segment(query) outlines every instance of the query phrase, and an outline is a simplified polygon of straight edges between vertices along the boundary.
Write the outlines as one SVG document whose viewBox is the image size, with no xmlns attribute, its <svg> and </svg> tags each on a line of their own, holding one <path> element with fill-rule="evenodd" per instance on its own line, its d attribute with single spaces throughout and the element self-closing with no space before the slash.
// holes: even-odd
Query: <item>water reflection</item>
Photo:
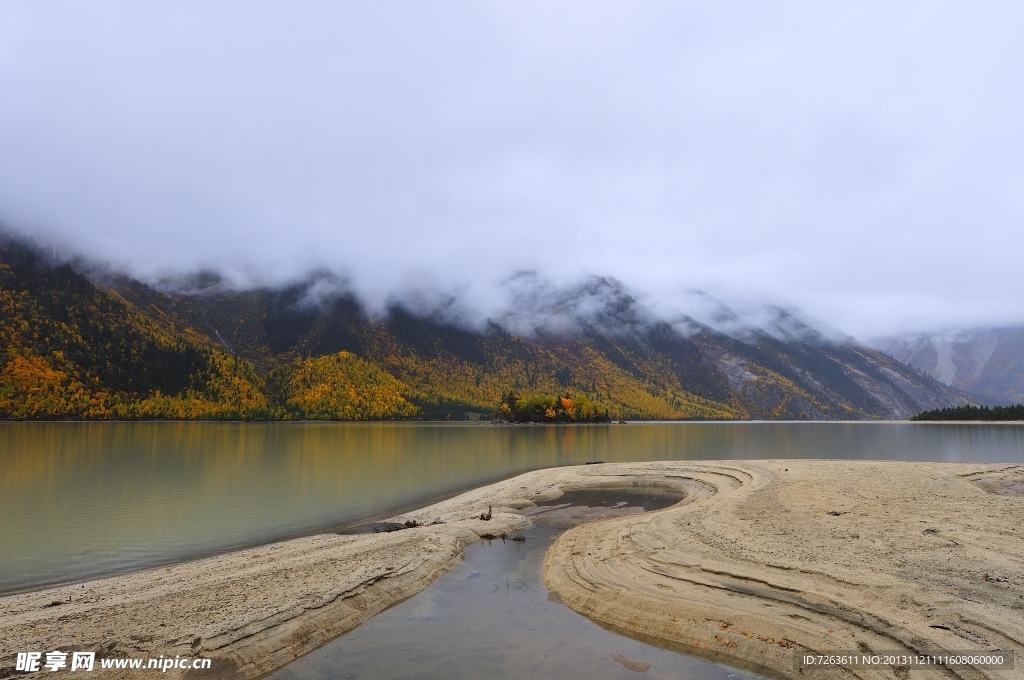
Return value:
<svg viewBox="0 0 1024 680">
<path fill-rule="evenodd" d="M 531 469 L 596 461 L 789 457 L 1014 462 L 1024 461 L 1024 427 L 1000 425 L 921 425 L 890 423 L 665 423 L 589 426 L 494 426 L 486 424 L 337 423 L 1 423 L 0 428 L 0 592 L 142 567 L 340 526 L 388 514 Z"/>
<path fill-rule="evenodd" d="M 302 657 L 269 677 L 273 680 L 324 680 L 338 678 L 585 678 L 599 680 L 638 677 L 655 679 L 702 678 L 708 680 L 760 680 L 761 676 L 664 649 L 608 631 L 569 609 L 544 588 L 541 569 L 544 553 L 560 530 L 537 524 L 526 531 L 527 539 L 523 546 L 499 540 L 468 546 L 465 561 L 418 595 L 370 619 L 351 632 Z"/>
</svg>

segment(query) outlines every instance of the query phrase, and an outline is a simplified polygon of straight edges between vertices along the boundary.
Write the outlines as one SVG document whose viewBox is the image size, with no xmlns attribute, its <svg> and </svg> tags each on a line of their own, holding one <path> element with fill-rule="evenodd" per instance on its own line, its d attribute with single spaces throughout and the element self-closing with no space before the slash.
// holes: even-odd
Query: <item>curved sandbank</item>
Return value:
<svg viewBox="0 0 1024 680">
<path fill-rule="evenodd" d="M 650 465 L 650 474 L 682 475 L 689 494 L 685 502 L 659 512 L 583 525 L 561 535 L 545 555 L 544 582 L 571 608 L 611 627 L 776 677 L 907 677 L 907 670 L 794 668 L 794 651 L 931 651 L 1004 650 L 1016 655 L 1015 670 L 914 670 L 915 677 L 1024 677 L 1024 541 L 1024 498 L 1014 497 L 1024 486 L 1024 468 L 1018 466 L 854 461 L 776 461 Z"/>
<path fill-rule="evenodd" d="M 1013 497 L 1024 484 L 1024 467 L 1005 465 L 822 461 L 710 461 L 594 465 L 537 470 L 392 519 L 431 525 L 391 533 L 353 536 L 316 535 L 156 569 L 0 598 L 0 678 L 15 676 L 13 654 L 22 651 L 96 651 L 98 657 L 212 657 L 212 671 L 168 671 L 164 676 L 257 678 L 275 670 L 420 590 L 460 561 L 467 543 L 527 527 L 533 502 L 557 498 L 563 490 L 628 484 L 672 486 L 684 492 L 684 501 L 663 511 L 606 518 L 567 531 L 551 547 L 544 562 L 544 581 L 571 608 L 609 627 L 780 677 L 802 677 L 792 664 L 792 650 L 1001 649 L 1024 652 L 1024 543 L 1024 499 Z M 947 677 L 1024 677 L 1021 670 L 947 673 Z M 96 671 L 102 677 L 138 677 L 138 671 Z M 858 677 L 891 677 L 880 671 L 856 670 Z M 479 518 L 490 505 L 494 513 L 488 522 Z"/>
</svg>

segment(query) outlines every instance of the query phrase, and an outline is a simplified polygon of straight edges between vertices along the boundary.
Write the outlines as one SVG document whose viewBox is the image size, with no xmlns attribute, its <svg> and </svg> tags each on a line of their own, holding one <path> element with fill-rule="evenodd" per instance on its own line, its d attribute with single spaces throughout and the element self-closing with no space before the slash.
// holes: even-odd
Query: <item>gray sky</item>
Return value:
<svg viewBox="0 0 1024 680">
<path fill-rule="evenodd" d="M 494 285 L 523 267 L 564 282 L 586 273 L 611 275 L 648 294 L 655 307 L 675 307 L 683 289 L 698 286 L 726 298 L 760 298 L 789 303 L 857 336 L 947 326 L 1024 322 L 1024 87 L 1024 5 L 976 3 L 548 2 L 209 3 L 3 2 L 0 6 L 0 217 L 10 228 L 36 234 L 148 277 L 211 265 L 243 280 L 279 281 L 322 266 L 348 275 L 371 301 L 426 285 L 458 293 L 476 308 L 495 304 Z"/>
</svg>

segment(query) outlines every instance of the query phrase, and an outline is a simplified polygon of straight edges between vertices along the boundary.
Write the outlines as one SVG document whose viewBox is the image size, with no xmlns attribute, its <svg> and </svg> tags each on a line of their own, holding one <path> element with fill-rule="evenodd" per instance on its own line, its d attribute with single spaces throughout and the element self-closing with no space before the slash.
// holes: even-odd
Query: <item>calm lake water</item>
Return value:
<svg viewBox="0 0 1024 680">
<path fill-rule="evenodd" d="M 151 566 L 377 519 L 531 469 L 588 462 L 683 459 L 824 458 L 999 462 L 1024 462 L 1024 426 L 887 423 L 655 423 L 596 426 L 496 426 L 488 424 L 327 423 L 0 423 L 0 593 Z"/>
</svg>

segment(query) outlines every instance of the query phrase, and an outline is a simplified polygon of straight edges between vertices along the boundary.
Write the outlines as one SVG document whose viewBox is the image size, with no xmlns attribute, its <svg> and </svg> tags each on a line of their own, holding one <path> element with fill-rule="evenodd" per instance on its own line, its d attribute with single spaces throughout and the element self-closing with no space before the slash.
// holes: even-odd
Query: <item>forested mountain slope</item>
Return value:
<svg viewBox="0 0 1024 680">
<path fill-rule="evenodd" d="M 534 318 L 515 308 L 515 315 L 474 325 L 440 313 L 416 314 L 397 302 L 376 318 L 366 313 L 356 296 L 326 274 L 280 289 L 231 290 L 214 275 L 197 276 L 172 289 L 159 290 L 139 282 L 50 257 L 29 246 L 10 240 L 0 243 L 0 417 L 11 419 L 112 418 L 371 419 L 463 419 L 470 413 L 490 414 L 510 391 L 525 399 L 542 394 L 563 396 L 616 419 L 846 419 L 895 418 L 963 402 L 963 395 L 881 353 L 852 342 L 830 339 L 781 310 L 769 325 L 726 335 L 689 317 L 661 320 L 627 294 L 617 282 L 595 278 L 578 287 L 545 295 L 544 314 Z"/>
</svg>

